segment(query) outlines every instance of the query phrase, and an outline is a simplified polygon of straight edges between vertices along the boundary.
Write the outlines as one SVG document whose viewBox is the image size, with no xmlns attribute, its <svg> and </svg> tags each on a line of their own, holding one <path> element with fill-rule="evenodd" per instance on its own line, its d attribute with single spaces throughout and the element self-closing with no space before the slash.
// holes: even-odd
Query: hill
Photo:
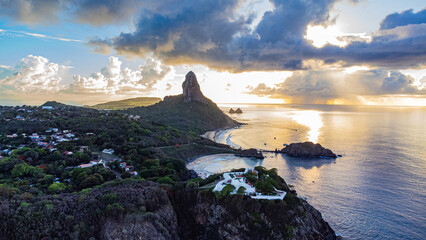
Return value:
<svg viewBox="0 0 426 240">
<path fill-rule="evenodd" d="M 151 97 L 136 97 L 138 98 L 133 98 L 116 101 L 111 101 L 94 105 L 92 106 L 88 106 L 86 107 L 102 110 L 120 110 L 137 107 L 147 106 L 152 105 L 161 101 L 161 98 Z"/>
<path fill-rule="evenodd" d="M 46 102 L 40 106 L 50 106 L 56 108 L 71 107 L 71 105 L 67 105 L 56 101 L 48 101 Z"/>
<path fill-rule="evenodd" d="M 183 94 L 175 96 L 166 96 L 163 101 L 147 107 L 139 107 L 127 110 L 128 113 L 141 115 L 140 116 L 144 119 L 150 120 L 159 123 L 177 128 L 182 130 L 191 131 L 196 134 L 200 134 L 209 131 L 222 128 L 235 127 L 241 124 L 234 120 L 233 120 L 228 116 L 212 101 L 204 96 L 201 91 L 195 75 L 193 72 L 188 72 L 182 85 L 183 90 Z"/>
</svg>

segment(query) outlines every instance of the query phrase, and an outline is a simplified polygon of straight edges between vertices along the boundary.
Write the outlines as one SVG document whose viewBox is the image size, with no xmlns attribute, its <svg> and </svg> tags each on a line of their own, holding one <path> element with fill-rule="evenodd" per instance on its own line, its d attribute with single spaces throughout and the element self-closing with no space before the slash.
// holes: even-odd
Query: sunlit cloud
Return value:
<svg viewBox="0 0 426 240">
<path fill-rule="evenodd" d="M 138 66 L 138 69 L 134 70 L 126 67 L 122 67 L 122 63 L 117 57 L 111 56 L 106 67 L 100 71 L 93 73 L 89 76 L 74 75 L 71 84 L 66 83 L 67 70 L 72 67 L 50 62 L 46 57 L 29 55 L 18 62 L 15 67 L 7 66 L 0 66 L 0 93 L 4 95 L 14 96 L 24 94 L 26 98 L 31 98 L 30 95 L 34 95 L 43 98 L 47 96 L 51 97 L 55 95 L 74 95 L 74 98 L 78 98 L 80 102 L 84 103 L 87 99 L 87 95 L 96 95 L 100 96 L 104 99 L 116 98 L 119 96 L 140 96 L 145 94 L 149 94 L 155 90 L 155 85 L 166 78 L 173 68 L 162 64 L 160 61 L 151 58 L 146 60 L 144 64 Z"/>
</svg>

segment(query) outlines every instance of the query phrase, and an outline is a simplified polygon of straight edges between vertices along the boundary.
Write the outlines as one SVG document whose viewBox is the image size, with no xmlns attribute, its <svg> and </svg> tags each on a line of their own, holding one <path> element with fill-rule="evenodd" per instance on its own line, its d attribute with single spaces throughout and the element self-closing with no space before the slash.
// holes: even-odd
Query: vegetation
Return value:
<svg viewBox="0 0 426 240">
<path fill-rule="evenodd" d="M 284 201 L 271 201 L 266 204 L 243 196 L 222 197 L 216 198 L 209 187 L 220 178 L 220 174 L 211 175 L 206 179 L 196 179 L 188 181 L 190 175 L 184 161 L 194 156 L 216 152 L 232 152 L 231 148 L 198 137 L 198 132 L 217 127 L 224 123 L 223 119 L 218 122 L 210 119 L 211 115 L 203 115 L 204 110 L 196 108 L 198 103 L 191 103 L 194 111 L 182 110 L 183 114 L 190 113 L 187 119 L 183 115 L 171 117 L 176 124 L 167 127 L 167 116 L 157 115 L 157 120 L 147 118 L 135 119 L 130 117 L 129 112 L 105 111 L 70 106 L 58 103 L 48 103 L 55 107 L 54 111 L 37 107 L 0 107 L 0 214 L 0 236 L 15 239 L 103 239 L 105 234 L 134 224 L 140 234 L 150 234 L 154 230 L 172 239 L 201 239 L 205 236 L 219 237 L 221 231 L 241 235 L 241 239 L 254 238 L 266 238 L 285 239 L 291 231 L 282 224 L 297 227 L 297 222 L 292 220 L 296 216 L 306 216 L 306 210 L 296 196 L 289 194 Z M 267 192 L 271 185 L 287 191 L 285 181 L 277 175 L 277 171 L 257 167 L 260 176 L 252 181 Z M 71 131 L 75 139 L 60 142 L 55 139 L 52 128 Z M 99 159 L 108 159 L 106 166 L 100 165 L 84 168 L 77 166 Z M 222 221 L 211 220 L 217 216 L 210 216 L 212 208 L 224 209 Z M 241 229 L 220 229 L 232 225 L 235 220 L 243 224 Z M 231 184 L 222 189 L 221 195 L 226 195 L 235 190 Z M 139 174 L 134 176 L 121 166 L 124 162 Z M 106 148 L 114 149 L 114 154 L 107 157 L 100 153 Z M 207 123 L 188 119 L 200 115 Z M 32 134 L 44 137 L 40 142 L 31 138 Z M 159 114 L 163 111 L 154 105 L 152 113 Z M 203 225 L 199 221 L 205 217 L 212 218 Z M 205 190 L 198 191 L 197 186 L 205 186 Z M 236 191 L 240 194 L 245 190 L 241 188 Z M 123 239 L 127 236 L 118 236 L 117 239 Z M 142 239 L 155 235 L 145 235 Z M 180 98 L 174 97 L 172 102 Z"/>
<path fill-rule="evenodd" d="M 235 187 L 233 185 L 229 184 L 228 184 L 221 190 L 220 195 L 225 196 L 234 191 L 235 189 Z"/>
<path fill-rule="evenodd" d="M 137 97 L 139 98 L 134 98 L 116 101 L 111 101 L 104 103 L 98 104 L 91 106 L 87 106 L 90 108 L 102 110 L 120 110 L 137 107 L 147 106 L 152 105 L 161 101 L 161 98 L 151 97 Z"/>
<path fill-rule="evenodd" d="M 168 96 L 163 101 L 148 107 L 139 107 L 126 110 L 126 113 L 139 115 L 143 118 L 182 130 L 190 132 L 196 135 L 202 134 L 207 131 L 228 127 L 238 126 L 240 124 L 233 120 L 221 111 L 217 106 L 217 105 L 210 100 L 206 103 L 196 102 L 198 101 L 186 102 L 183 101 L 183 95 L 179 95 L 175 96 Z"/>
</svg>

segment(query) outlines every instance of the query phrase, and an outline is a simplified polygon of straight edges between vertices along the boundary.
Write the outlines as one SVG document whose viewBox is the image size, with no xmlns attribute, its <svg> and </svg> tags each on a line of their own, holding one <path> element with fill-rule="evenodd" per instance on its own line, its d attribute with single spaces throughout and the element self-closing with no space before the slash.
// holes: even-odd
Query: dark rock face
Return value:
<svg viewBox="0 0 426 240">
<path fill-rule="evenodd" d="M 251 149 L 240 150 L 236 155 L 242 157 L 252 157 L 262 159 L 264 159 L 264 157 L 262 153 L 263 152 L 258 152 L 257 149 L 255 149 L 251 148 Z"/>
<path fill-rule="evenodd" d="M 264 202 L 256 200 L 246 196 L 239 196 L 235 195 L 220 199 L 215 198 L 213 193 L 204 193 L 188 190 L 184 192 L 175 192 L 171 197 L 171 201 L 177 216 L 179 228 L 179 237 L 182 239 L 298 239 L 313 240 L 326 239 L 332 240 L 337 239 L 335 233 L 329 225 L 322 217 L 320 212 L 306 202 L 289 193 L 283 201 L 274 201 Z"/>
<path fill-rule="evenodd" d="M 235 110 L 233 110 L 232 107 L 229 111 L 229 113 L 233 114 L 234 113 L 243 113 L 241 109 L 239 108 L 238 108 Z"/>
<path fill-rule="evenodd" d="M 207 102 L 207 100 L 200 90 L 200 86 L 198 83 L 196 75 L 191 71 L 186 74 L 185 79 L 185 80 L 182 85 L 183 91 L 184 102 L 198 101 L 201 102 Z"/>
<path fill-rule="evenodd" d="M 131 183 L 116 183 L 76 194 L 61 194 L 56 197 L 50 196 L 34 197 L 24 211 L 21 199 L 7 200 L 2 199 L 0 211 L 0 221 L 5 224 L 0 228 L 0 239 L 165 239 L 304 239 L 309 240 L 326 239 L 335 240 L 336 236 L 333 230 L 323 219 L 320 213 L 306 202 L 289 193 L 282 201 L 259 201 L 246 196 L 233 195 L 218 199 L 212 192 L 200 191 L 193 187 L 188 187 L 177 186 L 173 188 L 164 186 L 148 181 L 140 181 Z M 47 204 L 51 205 L 52 209 L 47 209 Z"/>
<path fill-rule="evenodd" d="M 319 144 L 315 144 L 311 142 L 305 142 L 303 143 L 293 143 L 287 146 L 280 151 L 283 153 L 285 153 L 291 156 L 302 157 L 321 157 L 336 158 L 337 156 L 329 149 L 327 149 L 323 147 Z"/>
</svg>

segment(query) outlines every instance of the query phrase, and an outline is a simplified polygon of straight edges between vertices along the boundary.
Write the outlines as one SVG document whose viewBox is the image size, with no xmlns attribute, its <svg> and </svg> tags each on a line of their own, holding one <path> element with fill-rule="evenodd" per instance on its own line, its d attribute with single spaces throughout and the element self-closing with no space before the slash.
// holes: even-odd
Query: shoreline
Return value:
<svg viewBox="0 0 426 240">
<path fill-rule="evenodd" d="M 208 131 L 200 136 L 204 138 L 206 138 L 213 141 L 217 143 L 219 143 L 218 140 L 221 139 L 222 135 L 229 131 L 229 130 L 236 129 L 240 128 L 242 125 L 248 125 L 246 124 L 241 124 L 235 127 L 232 127 L 222 128 L 210 131 Z M 229 146 L 233 148 L 231 145 L 227 144 Z"/>
</svg>

